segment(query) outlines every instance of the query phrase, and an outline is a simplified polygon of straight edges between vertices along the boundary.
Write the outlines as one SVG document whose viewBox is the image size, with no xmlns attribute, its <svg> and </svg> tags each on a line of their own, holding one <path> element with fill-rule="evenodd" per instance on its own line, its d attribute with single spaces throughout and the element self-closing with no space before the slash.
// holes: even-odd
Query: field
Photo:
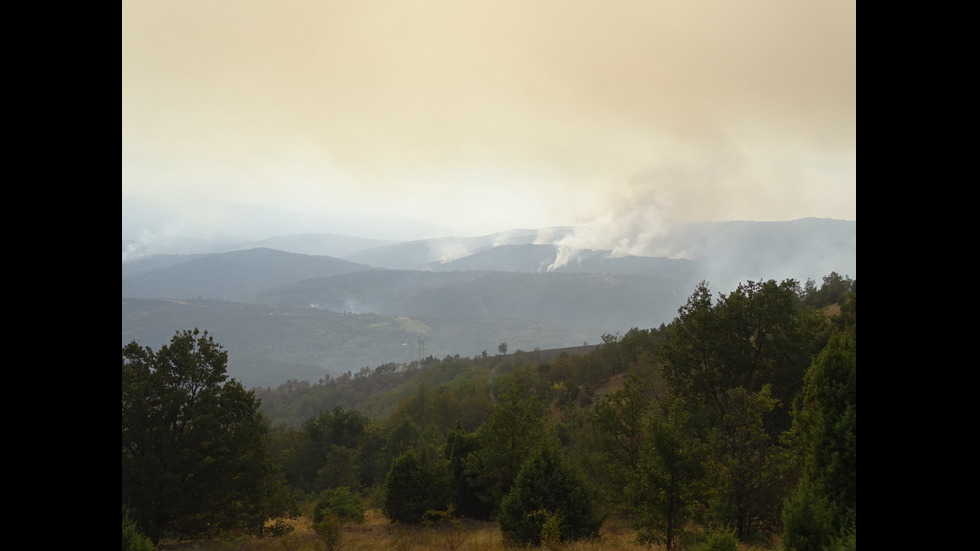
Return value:
<svg viewBox="0 0 980 551">
<path fill-rule="evenodd" d="M 368 510 L 365 523 L 345 525 L 337 551 L 413 551 L 436 550 L 459 551 L 483 551 L 508 548 L 502 537 L 497 523 L 464 520 L 438 525 L 408 526 L 391 523 L 377 510 Z M 302 517 L 291 522 L 294 529 L 290 534 L 279 538 L 233 538 L 205 541 L 162 542 L 157 548 L 163 551 L 323 551 L 327 546 L 311 531 L 308 517 Z M 636 537 L 633 531 L 614 520 L 606 520 L 598 541 L 565 544 L 553 548 L 571 551 L 628 550 L 658 550 L 657 546 L 649 547 L 631 542 Z"/>
<path fill-rule="evenodd" d="M 378 510 L 368 510 L 364 524 L 346 524 L 335 551 L 423 551 L 433 550 L 456 551 L 479 551 L 515 549 L 504 542 L 497 523 L 463 520 L 437 525 L 409 526 L 390 523 Z M 248 538 L 244 537 L 205 541 L 163 542 L 157 547 L 161 551 L 324 551 L 328 547 L 311 531 L 308 517 L 292 520 L 293 532 L 283 537 Z M 635 542 L 636 533 L 619 518 L 609 518 L 603 525 L 597 540 L 543 546 L 539 548 L 548 551 L 662 551 L 665 547 L 656 545 L 646 546 Z M 778 549 L 778 545 L 763 547 L 739 545 L 739 551 Z"/>
</svg>

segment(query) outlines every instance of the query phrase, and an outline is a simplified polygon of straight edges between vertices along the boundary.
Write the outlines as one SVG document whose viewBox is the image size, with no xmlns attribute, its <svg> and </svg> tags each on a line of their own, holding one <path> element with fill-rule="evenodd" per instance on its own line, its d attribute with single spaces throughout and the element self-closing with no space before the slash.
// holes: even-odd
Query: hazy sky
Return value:
<svg viewBox="0 0 980 551">
<path fill-rule="evenodd" d="M 854 0 L 291 0 L 127 0 L 122 5 L 122 194 L 202 207 L 215 200 L 268 204 L 314 212 L 320 209 L 393 213 L 431 220 L 472 236 L 506 229 L 566 225 L 651 231 L 677 220 L 789 220 L 807 216 L 856 220 L 856 8 Z"/>
</svg>

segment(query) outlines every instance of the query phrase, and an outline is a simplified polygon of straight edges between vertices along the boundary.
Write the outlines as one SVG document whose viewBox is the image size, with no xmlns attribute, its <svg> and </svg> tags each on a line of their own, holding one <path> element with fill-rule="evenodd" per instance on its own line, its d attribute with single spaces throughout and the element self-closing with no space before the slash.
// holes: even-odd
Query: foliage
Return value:
<svg viewBox="0 0 980 551">
<path fill-rule="evenodd" d="M 740 387 L 727 391 L 725 399 L 732 406 L 721 420 L 720 425 L 709 431 L 706 440 L 708 451 L 704 464 L 706 475 L 704 480 L 708 509 L 706 520 L 711 524 L 731 526 L 740 540 L 752 535 L 772 533 L 778 529 L 783 487 L 782 472 L 783 454 L 763 428 L 763 418 L 777 403 L 766 386 L 758 392 L 752 392 Z"/>
<path fill-rule="evenodd" d="M 667 414 L 651 416 L 648 430 L 648 437 L 644 443 L 641 458 L 626 492 L 634 515 L 639 542 L 663 544 L 668 551 L 673 549 L 684 533 L 687 522 L 691 519 L 696 502 L 698 482 L 703 476 L 701 463 L 702 445 L 692 434 L 687 422 L 687 414 L 683 403 L 674 403 Z"/>
<path fill-rule="evenodd" d="M 561 512 L 552 512 L 545 510 L 540 510 L 530 514 L 534 516 L 542 515 L 544 518 L 542 525 L 540 536 L 540 540 L 543 546 L 550 550 L 559 549 L 562 542 L 561 527 L 563 518 Z"/>
<path fill-rule="evenodd" d="M 601 443 L 611 459 L 610 464 L 619 468 L 614 471 L 614 476 L 624 473 L 634 472 L 638 466 L 640 452 L 646 436 L 646 426 L 652 405 L 651 400 L 641 379 L 633 374 L 629 374 L 622 388 L 601 398 L 593 408 L 593 426 Z"/>
<path fill-rule="evenodd" d="M 147 537 L 139 530 L 134 521 L 124 514 L 122 520 L 122 551 L 154 551 L 157 549 L 148 537 Z"/>
<path fill-rule="evenodd" d="M 344 503 L 363 512 L 359 495 L 368 495 L 393 523 L 434 525 L 435 531 L 409 526 L 401 529 L 440 538 L 446 547 L 462 545 L 454 535 L 462 519 L 497 520 L 510 540 L 559 548 L 568 545 L 569 507 L 537 499 L 550 494 L 537 486 L 519 491 L 522 473 L 549 452 L 561 465 L 539 470 L 574 473 L 552 477 L 567 483 L 587 473 L 586 498 L 593 512 L 609 506 L 619 509 L 636 530 L 637 543 L 693 548 L 779 533 L 787 549 L 806 549 L 806 539 L 839 548 L 855 547 L 854 508 L 855 376 L 854 365 L 855 301 L 852 280 L 840 310 L 807 306 L 808 293 L 789 281 L 744 284 L 715 301 L 705 283 L 699 286 L 670 326 L 602 336 L 602 344 L 574 353 L 539 350 L 473 357 L 422 358 L 409 364 L 390 363 L 314 383 L 292 381 L 276 389 L 251 393 L 291 407 L 290 420 L 271 431 L 261 427 L 262 441 L 294 490 L 315 506 L 311 533 L 329 548 L 339 546 L 344 524 Z M 273 475 L 263 486 L 271 491 L 278 485 Z M 550 478 L 537 475 L 535 484 L 545 484 Z M 263 510 L 276 509 L 267 497 Z M 311 413 L 298 421 L 297 412 Z"/>
<path fill-rule="evenodd" d="M 156 353 L 133 342 L 122 348 L 122 503 L 151 540 L 156 543 L 166 532 L 182 536 L 206 535 L 233 528 L 260 533 L 266 520 L 286 513 L 289 507 L 285 492 L 267 452 L 264 421 L 258 411 L 259 401 L 235 380 L 226 380 L 227 354 L 208 333 L 195 330 L 178 333 Z"/>
<path fill-rule="evenodd" d="M 462 528 L 460 519 L 456 517 L 454 513 L 455 509 L 451 503 L 445 510 L 433 511 L 427 511 L 423 523 L 427 525 L 436 527 L 441 533 L 443 547 L 448 551 L 457 551 L 462 545 L 467 537 Z"/>
<path fill-rule="evenodd" d="M 697 435 L 709 446 L 703 464 L 705 471 L 699 522 L 732 526 L 738 538 L 776 533 L 782 528 L 779 507 L 793 487 L 791 461 L 780 437 L 794 422 L 789 406 L 803 389 L 804 376 L 812 358 L 827 342 L 832 325 L 805 306 L 800 288 L 793 279 L 782 281 L 746 282 L 727 295 L 720 294 L 716 303 L 705 282 L 699 284 L 668 329 L 668 338 L 658 351 L 673 396 L 683 399 Z"/>
<path fill-rule="evenodd" d="M 366 509 L 362 500 L 347 487 L 339 487 L 322 491 L 315 501 L 311 517 L 314 523 L 320 522 L 325 517 L 331 515 L 335 516 L 342 522 L 364 523 Z"/>
<path fill-rule="evenodd" d="M 338 406 L 332 410 L 313 417 L 304 422 L 301 431 L 280 451 L 286 477 L 292 487 L 305 492 L 316 492 L 326 489 L 346 486 L 358 490 L 375 482 L 376 473 L 371 469 L 373 462 L 366 460 L 376 436 L 374 422 L 356 410 L 346 410 Z"/>
<path fill-rule="evenodd" d="M 554 536 L 554 523 L 558 524 L 559 540 L 567 541 L 596 537 L 603 520 L 596 509 L 594 493 L 581 475 L 564 462 L 554 448 L 546 446 L 532 456 L 522 467 L 512 488 L 502 501 L 498 520 L 501 530 L 509 542 L 519 545 L 541 545 L 542 534 Z"/>
<path fill-rule="evenodd" d="M 805 550 L 827 547 L 832 541 L 853 542 L 856 531 L 856 313 L 852 299 L 846 311 L 850 321 L 842 325 L 808 370 L 799 407 L 795 410 L 793 431 L 787 439 L 794 442 L 802 464 L 801 481 L 792 498 L 787 500 L 783 512 L 783 547 L 788 550 Z"/>
<path fill-rule="evenodd" d="M 720 529 L 708 529 L 701 540 L 692 547 L 692 551 L 737 551 L 738 539 L 734 530 Z"/>
<path fill-rule="evenodd" d="M 384 500 L 381 511 L 391 520 L 411 524 L 421 524 L 425 519 L 425 514 L 429 511 L 446 509 L 451 499 L 451 485 L 445 460 L 429 458 L 424 452 L 414 449 L 409 449 L 396 458 L 391 467 L 384 485 Z"/>
<path fill-rule="evenodd" d="M 807 484 L 803 483 L 799 486 L 791 499 L 787 500 L 782 513 L 783 526 L 782 549 L 789 551 L 823 551 L 830 546 L 834 532 L 830 509 L 825 498 L 810 489 Z"/>
<path fill-rule="evenodd" d="M 469 484 L 474 488 L 479 499 L 495 513 L 503 497 L 508 493 L 524 462 L 541 444 L 545 437 L 545 408 L 536 390 L 522 374 L 505 378 L 498 391 L 497 403 L 491 415 L 477 432 L 477 450 L 468 456 L 465 469 Z"/>
<path fill-rule="evenodd" d="M 819 290 L 811 279 L 807 281 L 803 295 L 804 301 L 807 305 L 816 308 L 824 307 L 833 304 L 840 304 L 844 303 L 848 294 L 856 290 L 856 282 L 846 275 L 842 276 L 836 272 L 832 272 L 822 278 L 823 282 Z"/>
<path fill-rule="evenodd" d="M 343 536 L 342 528 L 344 522 L 335 514 L 329 512 L 321 515 L 319 521 L 314 521 L 312 524 L 313 531 L 320 540 L 325 546 L 328 551 L 333 551 L 339 547 Z"/>
<path fill-rule="evenodd" d="M 741 387 L 756 393 L 765 385 L 770 385 L 773 396 L 783 404 L 790 404 L 802 385 L 802 379 L 811 357 L 823 345 L 806 331 L 808 318 L 798 306 L 798 284 L 792 279 L 777 283 L 773 280 L 740 284 L 736 290 L 727 295 L 721 294 L 716 304 L 705 282 L 699 284 L 672 324 L 670 338 L 658 351 L 664 366 L 664 375 L 674 391 L 687 400 L 690 406 L 702 409 L 704 426 L 715 426 L 731 405 L 725 402 L 726 390 Z M 766 425 L 772 436 L 789 427 L 789 412 L 775 409 L 767 418 Z"/>
<path fill-rule="evenodd" d="M 478 452 L 480 443 L 477 436 L 463 430 L 462 426 L 458 426 L 455 430 L 448 434 L 443 450 L 444 457 L 447 461 L 452 482 L 453 502 L 456 510 L 462 516 L 475 519 L 485 520 L 492 518 L 493 504 L 481 499 L 479 493 L 479 487 L 472 480 L 468 474 L 468 465 L 474 460 L 472 455 Z"/>
</svg>

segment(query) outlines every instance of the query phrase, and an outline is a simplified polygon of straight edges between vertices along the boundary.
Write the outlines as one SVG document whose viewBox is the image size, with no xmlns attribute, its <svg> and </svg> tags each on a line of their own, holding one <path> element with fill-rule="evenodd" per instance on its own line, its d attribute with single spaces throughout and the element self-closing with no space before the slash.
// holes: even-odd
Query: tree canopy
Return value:
<svg viewBox="0 0 980 551">
<path fill-rule="evenodd" d="M 122 348 L 122 501 L 124 509 L 154 543 L 165 535 L 186 537 L 210 534 L 232 528 L 261 532 L 264 521 L 288 510 L 288 501 L 281 498 L 276 469 L 267 454 L 263 436 L 265 428 L 255 395 L 226 375 L 227 354 L 208 333 L 195 330 L 178 333 L 157 352 L 132 342 Z"/>
<path fill-rule="evenodd" d="M 208 536 L 229 530 L 262 534 L 264 521 L 290 513 L 287 487 L 309 510 L 313 532 L 335 547 L 344 524 L 362 518 L 366 507 L 379 508 L 393 523 L 424 524 L 435 515 L 497 521 L 510 543 L 537 545 L 594 536 L 605 514 L 614 513 L 633 526 L 638 542 L 685 549 L 712 534 L 759 544 L 778 534 L 785 549 L 855 548 L 856 534 L 856 309 L 854 281 L 832 274 L 820 290 L 810 281 L 804 290 L 794 280 L 746 282 L 727 294 L 713 295 L 706 283 L 700 283 L 669 325 L 602 336 L 602 344 L 585 352 L 553 351 L 421 359 L 404 365 L 388 364 L 307 385 L 292 381 L 275 390 L 247 390 L 226 375 L 227 354 L 206 331 L 182 331 L 157 352 L 133 342 L 122 348 L 123 532 L 151 538 Z M 260 410 L 266 397 L 276 406 L 277 427 L 269 429 Z"/>
</svg>

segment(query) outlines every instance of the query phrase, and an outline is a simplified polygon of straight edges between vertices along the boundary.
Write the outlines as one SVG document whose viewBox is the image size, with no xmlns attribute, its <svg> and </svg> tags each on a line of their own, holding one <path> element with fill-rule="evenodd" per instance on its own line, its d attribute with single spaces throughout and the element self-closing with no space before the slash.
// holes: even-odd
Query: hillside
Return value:
<svg viewBox="0 0 980 551">
<path fill-rule="evenodd" d="M 391 362 L 409 362 L 422 354 L 438 357 L 457 354 L 472 357 L 506 342 L 511 350 L 557 348 L 598 342 L 600 335 L 670 323 L 699 281 L 706 280 L 714 292 L 728 292 L 745 280 L 819 278 L 832 272 L 856 276 L 856 223 L 802 218 L 792 222 L 732 222 L 684 226 L 647 244 L 662 256 L 623 255 L 615 251 L 574 247 L 576 228 L 515 230 L 474 238 L 438 238 L 393 243 L 375 239 L 308 233 L 240 244 L 262 243 L 292 250 L 348 252 L 346 258 L 259 247 L 204 254 L 149 255 L 122 263 L 123 345 L 133 340 L 149 346 L 160 346 L 177 331 L 196 327 L 210 331 L 232 351 L 228 372 L 249 386 L 274 385 L 288 379 L 312 380 Z"/>
<path fill-rule="evenodd" d="M 132 341 L 155 348 L 165 343 L 179 330 L 195 327 L 208 330 L 229 353 L 228 373 L 248 387 L 275 386 L 291 379 L 316 381 L 328 374 L 335 375 L 390 363 L 407 363 L 418 359 L 420 354 L 439 358 L 456 354 L 472 357 L 486 351 L 491 354 L 505 341 L 511 351 L 580 345 L 584 342 L 598 343 L 601 334 L 530 320 L 510 318 L 480 319 L 449 319 L 345 313 L 313 308 L 281 308 L 205 299 L 185 300 L 122 298 L 122 345 Z"/>
<path fill-rule="evenodd" d="M 301 280 L 353 272 L 371 267 L 332 257 L 306 255 L 265 248 L 211 254 L 151 256 L 123 264 L 122 297 L 157 298 L 203 298 L 255 303 L 257 294 L 266 290 Z"/>
</svg>

